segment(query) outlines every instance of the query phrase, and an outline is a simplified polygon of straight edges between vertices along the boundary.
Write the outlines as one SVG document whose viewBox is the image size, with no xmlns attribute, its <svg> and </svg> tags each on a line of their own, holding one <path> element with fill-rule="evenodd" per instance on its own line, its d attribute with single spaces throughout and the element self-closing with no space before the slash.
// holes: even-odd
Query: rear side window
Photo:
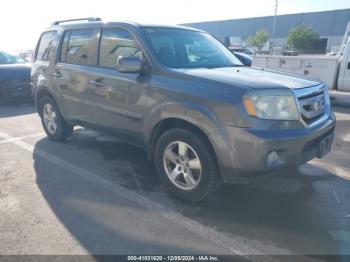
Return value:
<svg viewBox="0 0 350 262">
<path fill-rule="evenodd" d="M 93 39 L 94 35 L 94 29 L 88 29 L 86 30 L 74 30 L 66 31 L 63 41 L 61 50 L 60 61 L 65 63 L 81 65 L 91 65 L 91 61 L 92 61 L 91 57 L 92 53 L 90 49 Z"/>
<path fill-rule="evenodd" d="M 57 33 L 56 31 L 49 31 L 51 32 L 46 32 L 42 34 L 36 56 L 36 59 L 34 60 L 45 61 L 49 61 L 54 51 L 54 47 Z"/>
<path fill-rule="evenodd" d="M 99 60 L 99 65 L 103 67 L 116 68 L 117 60 L 119 56 L 139 56 L 141 59 L 141 52 L 132 36 L 128 31 L 120 29 L 108 29 L 102 31 L 101 39 L 100 43 Z"/>
</svg>

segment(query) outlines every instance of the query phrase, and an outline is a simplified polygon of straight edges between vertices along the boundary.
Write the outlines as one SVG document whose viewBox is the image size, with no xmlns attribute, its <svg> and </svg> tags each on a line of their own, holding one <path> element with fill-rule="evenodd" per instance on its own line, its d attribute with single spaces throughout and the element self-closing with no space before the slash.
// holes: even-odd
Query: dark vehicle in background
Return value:
<svg viewBox="0 0 350 262">
<path fill-rule="evenodd" d="M 247 66 L 251 66 L 252 64 L 252 57 L 254 54 L 253 50 L 252 50 L 249 48 L 245 47 L 229 46 L 228 49 L 241 61 L 243 65 Z"/>
<path fill-rule="evenodd" d="M 251 66 L 252 64 L 252 56 L 249 55 L 245 53 L 237 52 L 233 52 L 234 55 L 241 61 L 243 65 L 247 66 Z"/>
<path fill-rule="evenodd" d="M 247 47 L 243 47 L 231 46 L 229 47 L 228 47 L 231 52 L 237 52 L 246 54 L 251 56 L 254 55 L 254 51 L 251 48 Z"/>
<path fill-rule="evenodd" d="M 223 44 L 206 32 L 187 27 L 143 25 L 127 22 L 115 22 L 105 23 L 98 19 L 90 18 L 84 23 L 56 22 L 42 34 L 36 47 L 31 75 L 36 104 L 45 132 L 51 140 L 63 141 L 72 134 L 74 125 L 84 126 L 111 133 L 128 142 L 145 150 L 155 165 L 158 174 L 166 189 L 177 197 L 193 202 L 202 200 L 220 187 L 221 183 L 244 183 L 261 178 L 268 174 L 298 166 L 316 157 L 321 158 L 330 151 L 334 135 L 335 117 L 331 110 L 328 90 L 324 83 L 314 80 L 257 68 L 245 67 Z"/>
<path fill-rule="evenodd" d="M 0 51 L 0 103 L 4 103 L 17 100 L 32 100 L 32 95 L 30 81 L 31 65 L 19 56 L 6 52 Z"/>
</svg>

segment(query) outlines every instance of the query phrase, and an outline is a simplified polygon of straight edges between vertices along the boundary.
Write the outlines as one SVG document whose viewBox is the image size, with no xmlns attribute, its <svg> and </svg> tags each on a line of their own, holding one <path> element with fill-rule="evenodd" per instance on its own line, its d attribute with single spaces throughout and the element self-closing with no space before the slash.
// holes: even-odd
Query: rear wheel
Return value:
<svg viewBox="0 0 350 262">
<path fill-rule="evenodd" d="M 73 130 L 73 126 L 69 125 L 62 116 L 54 100 L 48 96 L 44 96 L 40 101 L 40 108 L 41 112 L 40 112 L 42 124 L 46 133 L 51 140 L 59 141 L 63 141 L 72 134 Z"/>
<path fill-rule="evenodd" d="M 161 180 L 168 191 L 177 197 L 192 202 L 198 202 L 205 199 L 211 193 L 217 189 L 221 178 L 219 174 L 214 154 L 208 143 L 195 134 L 187 130 L 181 129 L 172 129 L 167 131 L 161 136 L 157 142 L 155 150 L 155 164 Z"/>
</svg>

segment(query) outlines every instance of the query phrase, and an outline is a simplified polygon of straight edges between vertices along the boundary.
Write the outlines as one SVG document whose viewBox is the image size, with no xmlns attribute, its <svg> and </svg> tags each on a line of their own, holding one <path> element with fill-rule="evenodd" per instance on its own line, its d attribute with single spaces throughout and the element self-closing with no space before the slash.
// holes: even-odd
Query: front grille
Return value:
<svg viewBox="0 0 350 262">
<path fill-rule="evenodd" d="M 325 113 L 326 107 L 326 103 L 325 92 L 323 86 L 318 87 L 320 88 L 306 88 L 301 91 L 296 91 L 297 98 L 299 103 L 300 110 L 303 121 L 308 125 L 310 125 L 320 119 Z"/>
</svg>

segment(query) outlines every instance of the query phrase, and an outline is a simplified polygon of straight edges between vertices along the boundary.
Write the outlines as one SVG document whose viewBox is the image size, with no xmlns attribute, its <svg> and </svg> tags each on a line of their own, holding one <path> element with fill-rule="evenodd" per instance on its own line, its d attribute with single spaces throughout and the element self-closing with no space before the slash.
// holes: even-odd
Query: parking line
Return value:
<svg viewBox="0 0 350 262">
<path fill-rule="evenodd" d="M 10 143 L 12 143 L 31 153 L 35 154 L 40 157 L 85 179 L 96 184 L 105 189 L 117 194 L 122 197 L 128 200 L 136 203 L 151 210 L 162 217 L 170 221 L 183 227 L 201 237 L 229 250 L 233 254 L 244 256 L 249 260 L 258 261 L 275 261 L 274 259 L 253 248 L 248 246 L 240 240 L 226 235 L 202 224 L 190 218 L 184 216 L 148 198 L 141 194 L 122 187 L 104 178 L 100 177 L 89 171 L 71 163 L 52 154 L 43 150 L 36 148 L 32 145 L 21 140 L 17 140 L 6 133 L 0 132 L 0 137 L 8 140 L 12 139 Z M 251 255 L 258 255 L 260 256 L 248 257 Z"/>
<path fill-rule="evenodd" d="M 314 165 L 331 173 L 333 173 L 333 174 L 348 180 L 350 179 L 349 168 L 341 167 L 331 163 L 327 163 L 326 165 L 321 165 L 323 164 L 319 161 L 321 160 L 314 160 L 312 163 L 312 165 Z"/>
<path fill-rule="evenodd" d="M 5 137 L 10 137 L 3 134 L 5 133 L 1 133 L 0 136 L 1 136 L 6 139 L 4 140 L 2 140 L 1 139 L 0 144 L 3 144 L 8 143 L 20 140 L 25 140 L 23 139 L 38 137 L 43 136 L 46 134 L 43 132 L 39 132 L 41 133 L 37 133 L 29 135 L 24 136 L 14 137 L 7 138 Z M 2 136 L 3 135 L 5 136 Z"/>
<path fill-rule="evenodd" d="M 343 140 L 347 142 L 350 142 L 350 133 L 348 133 L 344 138 L 343 136 Z"/>
</svg>

